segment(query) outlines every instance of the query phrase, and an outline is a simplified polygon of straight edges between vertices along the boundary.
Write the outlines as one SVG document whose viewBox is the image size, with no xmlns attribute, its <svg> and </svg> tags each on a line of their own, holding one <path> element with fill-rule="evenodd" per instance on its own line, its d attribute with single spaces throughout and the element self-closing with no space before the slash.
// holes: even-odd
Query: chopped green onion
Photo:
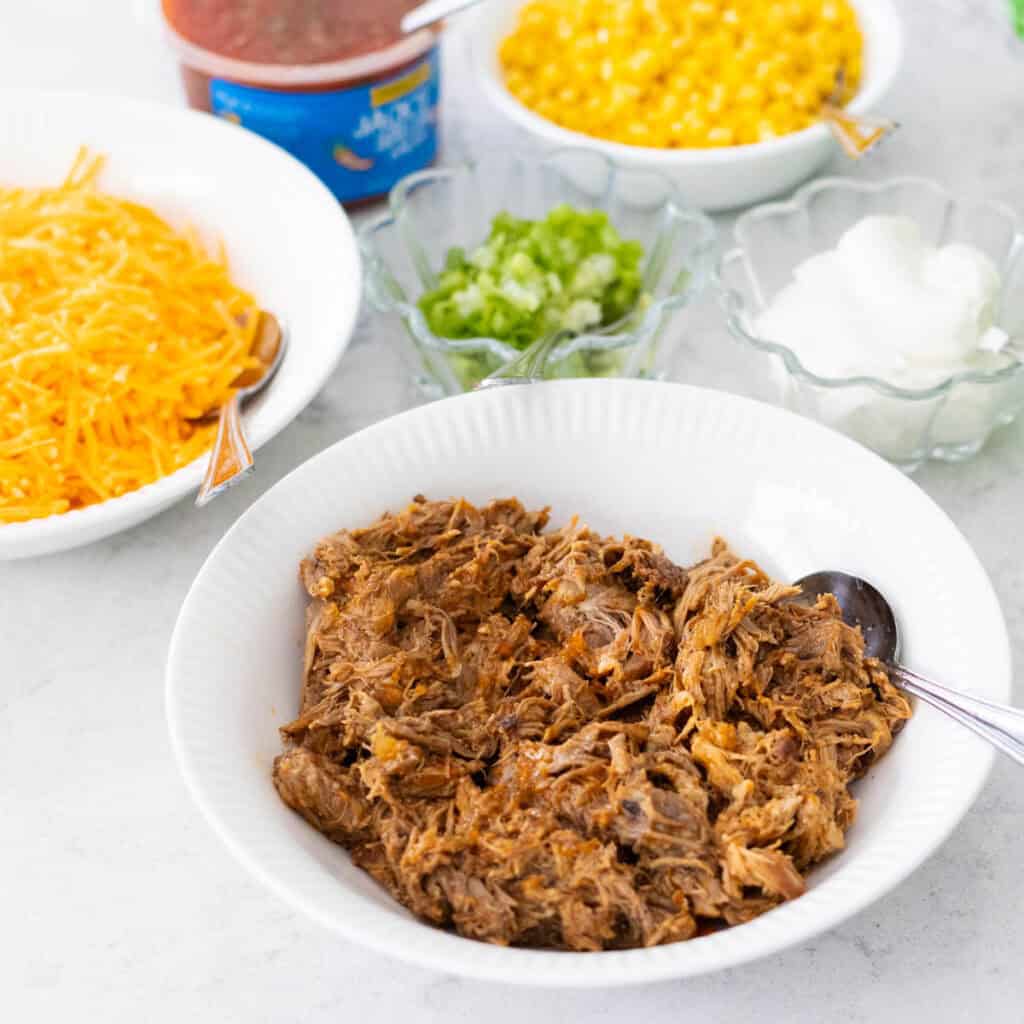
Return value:
<svg viewBox="0 0 1024 1024">
<path fill-rule="evenodd" d="M 422 296 L 418 303 L 432 332 L 439 337 L 458 339 L 491 337 L 523 349 L 535 340 L 557 330 L 580 332 L 617 322 L 637 304 L 642 286 L 641 273 L 642 245 L 622 238 L 603 211 L 580 210 L 563 203 L 553 208 L 544 220 L 532 221 L 501 213 L 494 218 L 488 240 L 470 253 L 456 246 L 448 251 L 436 288 Z"/>
</svg>

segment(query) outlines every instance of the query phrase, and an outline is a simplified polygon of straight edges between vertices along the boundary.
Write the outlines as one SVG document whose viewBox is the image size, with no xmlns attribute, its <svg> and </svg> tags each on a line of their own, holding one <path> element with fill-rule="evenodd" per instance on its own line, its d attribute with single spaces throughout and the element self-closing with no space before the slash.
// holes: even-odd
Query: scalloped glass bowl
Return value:
<svg viewBox="0 0 1024 1024">
<path fill-rule="evenodd" d="M 398 182 L 389 198 L 389 212 L 366 224 L 359 233 L 365 265 L 367 299 L 379 312 L 399 315 L 410 343 L 406 348 L 415 382 L 427 397 L 435 398 L 464 392 L 518 355 L 519 350 L 495 338 L 456 340 L 435 336 L 418 307 L 417 298 L 436 285 L 436 274 L 452 246 L 472 247 L 486 240 L 492 218 L 501 211 L 540 220 L 557 204 L 604 210 L 622 236 L 639 241 L 644 247 L 644 289 L 650 301 L 611 333 L 593 330 L 571 338 L 555 348 L 543 371 L 548 378 L 605 377 L 657 378 L 663 375 L 666 354 L 680 338 L 683 311 L 702 290 L 712 270 L 715 230 L 707 216 L 686 207 L 672 181 L 654 172 L 624 168 L 598 153 L 565 148 L 539 158 L 501 152 L 453 166 L 420 171 Z"/>
<path fill-rule="evenodd" d="M 1024 363 L 1003 359 L 1001 365 L 954 374 L 933 388 L 907 389 L 875 377 L 823 378 L 809 371 L 789 348 L 758 336 L 753 324 L 774 295 L 792 280 L 794 268 L 810 256 L 833 247 L 844 232 L 863 217 L 875 214 L 908 215 L 920 225 L 924 239 L 934 246 L 954 241 L 972 244 L 988 254 L 1000 270 L 1002 286 L 996 321 L 1013 338 L 1024 334 L 1024 241 L 1014 212 L 996 203 L 958 199 L 932 181 L 905 177 L 873 184 L 833 178 L 820 180 L 798 191 L 792 200 L 758 206 L 738 218 L 734 230 L 736 245 L 721 258 L 716 275 L 730 330 L 750 351 L 759 373 L 773 380 L 780 404 L 844 432 L 909 472 L 929 458 L 955 462 L 979 452 L 994 428 L 1012 421 L 1024 406 Z"/>
</svg>

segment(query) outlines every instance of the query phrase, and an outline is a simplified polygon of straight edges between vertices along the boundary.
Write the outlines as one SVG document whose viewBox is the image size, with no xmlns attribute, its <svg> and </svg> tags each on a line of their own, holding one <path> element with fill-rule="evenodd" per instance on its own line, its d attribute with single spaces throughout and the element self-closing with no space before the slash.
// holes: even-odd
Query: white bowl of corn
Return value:
<svg viewBox="0 0 1024 1024">
<path fill-rule="evenodd" d="M 590 146 L 621 163 L 657 170 L 674 178 L 689 203 L 712 211 L 742 206 L 786 192 L 820 168 L 838 148 L 827 126 L 819 120 L 822 104 L 832 95 L 840 67 L 845 85 L 845 108 L 854 115 L 876 108 L 898 70 L 903 51 L 902 26 L 891 0 L 493 0 L 477 9 L 469 25 L 471 58 L 483 89 L 496 108 L 544 144 Z"/>
</svg>

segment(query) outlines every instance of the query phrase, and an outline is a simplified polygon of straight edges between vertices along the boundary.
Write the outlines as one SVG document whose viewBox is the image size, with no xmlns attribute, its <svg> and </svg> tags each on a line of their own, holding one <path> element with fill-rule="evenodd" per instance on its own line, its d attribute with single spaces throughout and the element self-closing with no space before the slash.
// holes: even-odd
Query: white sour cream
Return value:
<svg viewBox="0 0 1024 1024">
<path fill-rule="evenodd" d="M 781 290 L 756 320 L 757 335 L 792 349 L 808 371 L 824 377 L 872 376 L 910 389 L 930 387 L 965 369 L 1006 362 L 1006 357 L 992 358 L 1005 347 L 1008 335 L 992 323 L 1001 284 L 998 269 L 984 252 L 970 245 L 956 243 L 938 247 L 926 245 L 914 220 L 900 216 L 873 216 L 862 219 L 841 237 L 836 248 L 814 255 L 796 268 L 793 281 Z"/>
</svg>

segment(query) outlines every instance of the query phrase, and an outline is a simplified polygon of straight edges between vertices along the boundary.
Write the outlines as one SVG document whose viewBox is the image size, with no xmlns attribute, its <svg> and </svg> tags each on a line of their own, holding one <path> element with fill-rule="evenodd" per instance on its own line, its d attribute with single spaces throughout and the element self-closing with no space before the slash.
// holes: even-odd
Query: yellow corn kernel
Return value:
<svg viewBox="0 0 1024 1024">
<path fill-rule="evenodd" d="M 682 101 L 678 93 L 673 91 L 666 91 L 661 97 L 657 104 L 656 109 L 660 119 L 663 121 L 672 121 L 672 115 L 682 106 Z"/>
<path fill-rule="evenodd" d="M 712 127 L 707 134 L 708 143 L 713 146 L 728 146 L 733 144 L 735 140 L 735 136 L 732 127 L 723 124 Z"/>
<path fill-rule="evenodd" d="M 726 104 L 726 90 L 722 84 L 716 82 L 708 92 L 705 104 L 707 110 L 710 114 L 717 115 L 721 114 Z"/>
<path fill-rule="evenodd" d="M 740 85 L 735 94 L 735 99 L 737 103 L 752 107 L 762 106 L 766 98 L 766 91 L 755 82 L 751 81 L 747 81 Z"/>
</svg>

